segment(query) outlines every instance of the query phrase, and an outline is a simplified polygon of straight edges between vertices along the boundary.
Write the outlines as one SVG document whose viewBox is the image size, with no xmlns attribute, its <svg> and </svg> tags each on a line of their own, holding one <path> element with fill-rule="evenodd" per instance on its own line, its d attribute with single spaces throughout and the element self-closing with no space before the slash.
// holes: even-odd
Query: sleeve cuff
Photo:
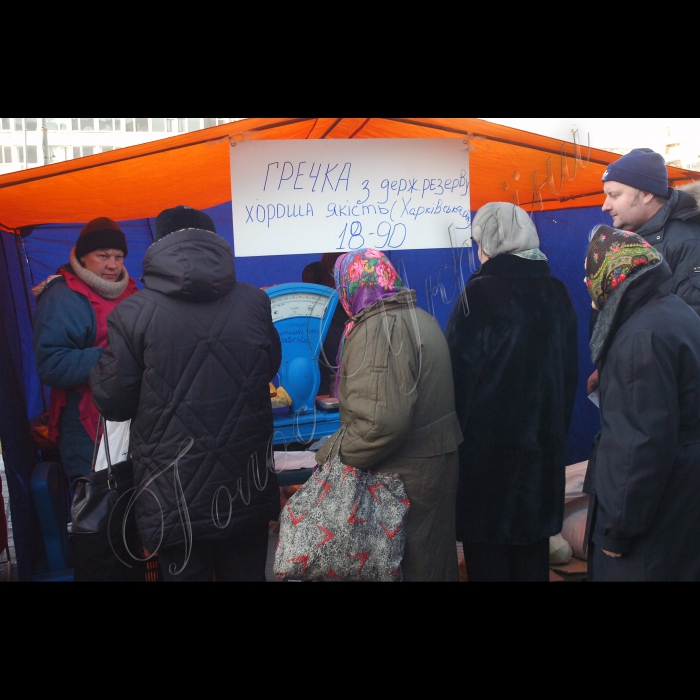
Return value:
<svg viewBox="0 0 700 700">
<path fill-rule="evenodd" d="M 596 546 L 602 549 L 613 553 L 626 554 L 631 550 L 631 540 L 629 539 L 612 537 L 608 535 L 602 535 L 595 533 L 593 537 L 593 540 Z"/>
</svg>

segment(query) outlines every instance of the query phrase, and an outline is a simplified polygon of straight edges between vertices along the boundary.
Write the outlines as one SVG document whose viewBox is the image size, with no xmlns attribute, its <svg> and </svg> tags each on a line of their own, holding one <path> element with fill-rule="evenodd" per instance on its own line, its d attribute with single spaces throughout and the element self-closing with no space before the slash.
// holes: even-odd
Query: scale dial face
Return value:
<svg viewBox="0 0 700 700">
<path fill-rule="evenodd" d="M 272 318 L 274 322 L 289 318 L 300 317 L 310 317 L 323 318 L 327 306 L 330 300 L 330 297 L 307 292 L 302 292 L 277 296 L 271 299 Z"/>
</svg>

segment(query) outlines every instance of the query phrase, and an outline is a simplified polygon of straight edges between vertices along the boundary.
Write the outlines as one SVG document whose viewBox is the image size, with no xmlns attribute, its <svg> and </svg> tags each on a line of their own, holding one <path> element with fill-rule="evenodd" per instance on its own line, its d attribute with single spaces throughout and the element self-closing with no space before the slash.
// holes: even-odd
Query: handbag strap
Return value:
<svg viewBox="0 0 700 700">
<path fill-rule="evenodd" d="M 94 472 L 98 454 L 100 441 L 100 433 L 102 434 L 102 438 L 104 443 L 108 474 L 107 482 L 110 489 L 116 488 L 116 482 L 113 471 L 110 452 L 109 448 L 108 433 L 104 416 L 100 414 L 94 448 L 91 471 Z"/>
<path fill-rule="evenodd" d="M 96 434 L 95 436 L 93 453 L 91 467 L 91 471 L 94 472 L 98 454 L 100 441 L 100 437 L 102 432 L 104 421 L 103 417 L 100 413 L 99 417 Z"/>
<path fill-rule="evenodd" d="M 338 432 L 337 430 L 336 436 L 327 454 L 327 458 L 324 465 L 328 465 L 332 462 L 333 456 L 333 450 L 337 441 L 340 439 L 340 444 L 338 444 L 337 455 L 339 455 L 339 451 L 345 434 L 348 428 L 348 425 L 344 425 Z"/>
</svg>

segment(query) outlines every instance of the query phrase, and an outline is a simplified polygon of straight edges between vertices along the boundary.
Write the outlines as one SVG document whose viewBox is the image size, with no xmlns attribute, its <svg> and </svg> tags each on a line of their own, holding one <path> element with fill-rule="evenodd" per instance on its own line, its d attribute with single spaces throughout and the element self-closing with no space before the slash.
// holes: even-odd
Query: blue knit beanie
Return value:
<svg viewBox="0 0 700 700">
<path fill-rule="evenodd" d="M 647 148 L 639 148 L 632 151 L 608 166 L 602 178 L 602 182 L 613 181 L 618 182 L 667 199 L 669 197 L 668 174 L 663 156 Z"/>
</svg>

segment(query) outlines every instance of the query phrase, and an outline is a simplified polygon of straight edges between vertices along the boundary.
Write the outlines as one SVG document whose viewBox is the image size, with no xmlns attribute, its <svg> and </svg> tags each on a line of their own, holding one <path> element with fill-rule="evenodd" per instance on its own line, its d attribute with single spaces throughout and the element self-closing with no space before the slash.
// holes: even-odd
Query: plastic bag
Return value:
<svg viewBox="0 0 700 700">
<path fill-rule="evenodd" d="M 549 544 L 549 565 L 560 565 L 568 563 L 571 559 L 573 551 L 569 543 L 563 538 L 561 534 L 550 537 Z"/>
<path fill-rule="evenodd" d="M 119 422 L 105 421 L 106 428 L 108 435 L 110 454 L 112 464 L 117 464 L 128 459 L 129 452 L 130 420 L 123 422 Z M 101 439 L 94 471 L 99 471 L 107 468 L 107 460 L 104 447 L 104 440 Z"/>
<path fill-rule="evenodd" d="M 588 465 L 588 460 L 570 465 L 569 464 L 566 468 L 565 503 L 575 500 L 584 496 L 583 488 Z"/>
</svg>

